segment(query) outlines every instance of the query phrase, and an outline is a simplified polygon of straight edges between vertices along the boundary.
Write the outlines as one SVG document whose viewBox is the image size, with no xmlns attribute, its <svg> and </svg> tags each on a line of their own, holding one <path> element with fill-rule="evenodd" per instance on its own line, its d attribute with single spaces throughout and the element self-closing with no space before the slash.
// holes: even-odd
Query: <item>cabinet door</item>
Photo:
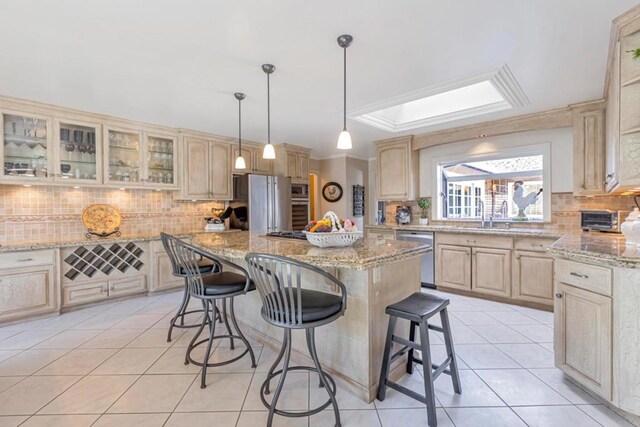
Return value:
<svg viewBox="0 0 640 427">
<path fill-rule="evenodd" d="M 237 146 L 233 148 L 232 160 L 233 168 L 233 173 L 240 174 L 253 173 L 255 168 L 254 150 L 250 148 L 242 148 L 242 155 L 245 161 L 246 169 L 235 169 L 235 162 L 238 156 L 239 150 Z"/>
<path fill-rule="evenodd" d="M 474 291 L 504 297 L 510 297 L 511 293 L 511 251 L 505 249 L 473 248 L 472 275 L 473 279 L 472 287 Z"/>
<path fill-rule="evenodd" d="M 4 167 L 0 176 L 3 182 L 13 182 L 23 184 L 34 182 L 46 183 L 53 181 L 55 173 L 54 152 L 51 121 L 48 117 L 29 113 L 2 111 L 0 115 L 0 137 L 3 141 L 0 145 L 0 156 L 3 160 Z"/>
<path fill-rule="evenodd" d="M 264 175 L 274 175 L 274 160 L 268 159 L 263 159 L 263 148 L 254 148 L 253 153 L 254 169 L 254 173 Z"/>
<path fill-rule="evenodd" d="M 620 146 L 620 91 L 619 87 L 620 81 L 620 44 L 616 43 L 612 60 L 612 65 L 608 88 L 607 88 L 606 111 L 606 119 L 605 123 L 606 129 L 605 155 L 606 163 L 604 183 L 607 192 L 615 191 L 619 184 L 619 178 L 618 174 L 619 168 Z"/>
<path fill-rule="evenodd" d="M 64 307 L 93 302 L 108 299 L 108 282 L 91 282 L 82 284 L 64 286 L 63 289 L 62 303 Z"/>
<path fill-rule="evenodd" d="M 118 129 L 105 126 L 104 130 L 105 164 L 104 168 L 106 172 L 104 182 L 108 184 L 117 185 L 124 187 L 129 186 L 139 186 L 142 181 L 144 172 L 143 163 L 143 140 L 141 131 L 126 129 Z"/>
<path fill-rule="evenodd" d="M 462 246 L 442 245 L 438 245 L 436 277 L 437 286 L 450 287 L 465 290 L 471 290 L 471 248 Z"/>
<path fill-rule="evenodd" d="M 151 291 L 159 291 L 184 286 L 185 282 L 184 278 L 174 276 L 171 261 L 166 253 L 155 254 L 153 278 L 155 279 L 151 285 Z"/>
<path fill-rule="evenodd" d="M 612 337 L 612 303 L 611 298 L 558 282 L 556 291 L 555 310 L 554 346 L 556 358 L 556 366 L 584 386 L 608 400 L 611 399 L 612 353 L 611 341 Z"/>
<path fill-rule="evenodd" d="M 152 188 L 160 188 L 173 189 L 177 188 L 177 182 L 176 175 L 178 170 L 177 163 L 177 138 L 171 135 L 153 134 L 145 133 L 144 137 L 145 141 L 144 147 L 145 151 L 144 174 L 144 181 L 146 185 Z"/>
<path fill-rule="evenodd" d="M 102 125 L 69 120 L 55 120 L 54 126 L 55 156 L 56 163 L 55 174 L 55 181 L 59 183 L 66 183 L 70 185 L 95 184 L 102 184 L 104 162 L 103 158 L 102 133 Z"/>
<path fill-rule="evenodd" d="M 519 300 L 535 302 L 549 305 L 553 305 L 553 281 L 554 263 L 553 258 L 549 257 L 543 252 L 537 252 L 516 250 L 513 262 L 513 286 L 512 297 Z"/>
<path fill-rule="evenodd" d="M 298 176 L 298 160 L 297 153 L 291 152 L 287 152 L 286 155 L 287 176 L 291 177 L 294 181 Z"/>
<path fill-rule="evenodd" d="M 297 178 L 301 181 L 308 181 L 309 177 L 309 156 L 300 152 L 297 156 Z"/>
<path fill-rule="evenodd" d="M 574 174 L 573 183 L 574 187 L 573 194 L 579 196 L 594 195 L 604 193 L 605 150 L 604 103 L 599 103 L 589 109 L 574 112 L 574 128 L 573 132 L 574 142 Z"/>
<path fill-rule="evenodd" d="M 195 199 L 208 199 L 210 195 L 209 186 L 209 142 L 205 140 L 193 139 L 187 139 L 186 141 L 184 154 L 185 158 L 182 184 L 183 186 L 183 196 Z"/>
<path fill-rule="evenodd" d="M 41 266 L 0 271 L 0 320 L 5 320 L 55 311 L 58 307 L 54 270 L 54 266 Z"/>
<path fill-rule="evenodd" d="M 410 154 L 408 145 L 405 142 L 378 147 L 377 158 L 377 178 L 378 200 L 404 200 L 408 199 L 410 182 L 409 159 Z"/>
<path fill-rule="evenodd" d="M 210 187 L 211 197 L 215 200 L 232 200 L 232 161 L 231 157 L 232 152 L 231 145 L 224 143 L 212 142 L 210 146 Z"/>
<path fill-rule="evenodd" d="M 137 276 L 139 277 L 126 278 L 115 280 L 109 281 L 109 297 L 115 297 L 125 295 L 138 293 L 146 291 L 146 278 L 143 276 Z"/>
</svg>

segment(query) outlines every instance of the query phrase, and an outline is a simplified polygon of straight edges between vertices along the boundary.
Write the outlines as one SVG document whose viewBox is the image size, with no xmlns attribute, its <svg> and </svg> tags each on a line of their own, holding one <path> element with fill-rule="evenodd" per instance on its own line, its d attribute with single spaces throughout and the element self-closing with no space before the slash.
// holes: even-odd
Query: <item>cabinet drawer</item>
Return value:
<svg viewBox="0 0 640 427">
<path fill-rule="evenodd" d="M 42 265 L 53 265 L 56 263 L 55 258 L 56 250 L 42 250 L 40 251 L 29 251 L 5 253 L 0 254 L 0 269 L 18 268 Z"/>
<path fill-rule="evenodd" d="M 113 280 L 109 281 L 109 296 L 114 297 L 131 294 L 143 292 L 146 290 L 146 279 L 143 275 L 138 277 L 126 278 L 118 280 Z"/>
<path fill-rule="evenodd" d="M 392 230 L 368 230 L 367 233 L 367 237 L 369 238 L 385 240 L 395 240 L 394 233 Z"/>
<path fill-rule="evenodd" d="M 436 233 L 436 240 L 438 244 L 444 244 L 462 246 L 485 247 L 500 249 L 511 249 L 513 244 L 513 240 L 511 237 L 489 236 L 473 234 L 443 233 Z"/>
<path fill-rule="evenodd" d="M 612 270 L 606 267 L 602 267 L 561 259 L 557 259 L 555 268 L 556 278 L 557 282 L 565 283 L 576 287 L 608 296 L 612 296 Z"/>
<path fill-rule="evenodd" d="M 516 250 L 535 251 L 545 251 L 549 246 L 555 242 L 555 239 L 535 238 L 516 238 L 514 241 L 514 247 Z"/>
</svg>

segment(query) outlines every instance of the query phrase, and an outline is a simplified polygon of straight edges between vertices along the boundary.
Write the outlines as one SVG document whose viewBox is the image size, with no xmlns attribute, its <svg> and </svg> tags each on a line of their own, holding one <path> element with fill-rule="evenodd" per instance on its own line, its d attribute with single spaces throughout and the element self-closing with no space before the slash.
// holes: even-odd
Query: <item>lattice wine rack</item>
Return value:
<svg viewBox="0 0 640 427">
<path fill-rule="evenodd" d="M 108 276 L 120 273 L 123 274 L 139 272 L 145 265 L 146 260 L 144 256 L 145 252 L 139 245 L 133 242 L 125 242 L 123 243 L 99 244 L 92 246 L 79 246 L 64 258 L 64 262 L 67 267 L 67 271 L 64 275 L 69 281 L 79 280 L 90 278 L 101 273 Z"/>
</svg>

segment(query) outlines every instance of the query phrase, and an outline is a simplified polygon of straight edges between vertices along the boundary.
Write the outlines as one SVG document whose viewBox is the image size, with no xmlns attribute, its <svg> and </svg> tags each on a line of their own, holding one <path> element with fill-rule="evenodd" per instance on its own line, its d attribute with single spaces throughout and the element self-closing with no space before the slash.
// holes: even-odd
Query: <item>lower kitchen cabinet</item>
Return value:
<svg viewBox="0 0 640 427">
<path fill-rule="evenodd" d="M 130 277 L 109 281 L 109 297 L 117 297 L 131 294 L 140 293 L 146 291 L 146 276 L 139 276 L 137 277 Z"/>
<path fill-rule="evenodd" d="M 0 260 L 0 321 L 4 321 L 42 314 L 57 312 L 59 308 L 57 269 L 57 250 L 46 250 L 27 253 L 20 252 L 3 254 Z"/>
<path fill-rule="evenodd" d="M 437 260 L 436 275 L 436 285 L 456 289 L 467 290 L 471 290 L 471 248 L 467 247 L 441 244 L 437 246 L 436 262 Z"/>
<path fill-rule="evenodd" d="M 160 240 L 151 242 L 152 256 L 152 264 L 150 282 L 150 291 L 155 292 L 178 288 L 184 286 L 185 282 L 184 278 L 174 276 L 171 262 Z M 192 239 L 181 239 L 189 244 Z"/>
<path fill-rule="evenodd" d="M 366 231 L 366 236 L 369 238 L 377 239 L 382 240 L 395 240 L 395 235 L 393 230 L 372 229 L 374 230 L 370 229 Z"/>
<path fill-rule="evenodd" d="M 553 258 L 542 252 L 515 250 L 514 253 L 512 283 L 512 297 L 519 300 L 528 301 L 550 305 L 553 304 L 553 281 L 554 263 Z"/>
<path fill-rule="evenodd" d="M 108 282 L 91 282 L 89 283 L 78 284 L 67 286 L 63 286 L 62 305 L 67 306 L 76 305 L 90 302 L 94 302 L 107 299 L 108 297 L 109 287 Z"/>
<path fill-rule="evenodd" d="M 505 297 L 511 297 L 511 251 L 506 249 L 478 248 L 474 247 L 472 250 L 473 259 L 471 264 L 472 268 L 471 280 L 472 284 L 471 289 L 476 292 Z"/>
<path fill-rule="evenodd" d="M 611 401 L 612 381 L 612 298 L 607 296 L 569 285 L 559 281 L 556 285 L 555 314 L 555 342 L 554 346 L 556 361 L 556 365 L 568 375 L 590 390 L 606 399 Z"/>
</svg>

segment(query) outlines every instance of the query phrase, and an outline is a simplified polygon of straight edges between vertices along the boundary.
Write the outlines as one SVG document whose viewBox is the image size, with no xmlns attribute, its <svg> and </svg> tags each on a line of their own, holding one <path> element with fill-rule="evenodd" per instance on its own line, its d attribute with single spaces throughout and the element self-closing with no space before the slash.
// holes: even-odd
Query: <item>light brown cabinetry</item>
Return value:
<svg viewBox="0 0 640 427">
<path fill-rule="evenodd" d="M 412 136 L 396 138 L 376 142 L 377 148 L 377 156 L 376 154 L 377 166 L 376 183 L 378 200 L 385 201 L 406 200 L 415 199 L 418 193 L 419 165 L 418 152 L 413 152 L 411 146 Z"/>
<path fill-rule="evenodd" d="M 436 260 L 437 264 L 436 269 L 436 282 L 437 286 L 445 287 L 464 290 L 471 290 L 471 248 L 467 247 L 439 244 L 437 247 Z"/>
<path fill-rule="evenodd" d="M 274 161 L 272 160 L 262 158 L 263 150 L 263 146 L 243 142 L 242 154 L 245 160 L 246 168 L 244 169 L 235 169 L 235 160 L 238 156 L 238 148 L 236 145 L 233 149 L 233 153 L 232 157 L 233 163 L 233 174 L 244 174 L 249 173 L 263 175 L 273 175 L 274 171 Z"/>
<path fill-rule="evenodd" d="M 574 195 L 583 196 L 601 194 L 605 193 L 605 101 L 597 101 L 573 107 L 573 177 Z"/>
<path fill-rule="evenodd" d="M 554 261 L 552 257 L 546 254 L 546 250 L 553 242 L 553 240 L 519 238 L 514 240 L 514 250 L 512 274 L 512 298 L 519 300 L 527 301 L 549 305 L 553 305 L 553 291 Z"/>
<path fill-rule="evenodd" d="M 309 183 L 309 168 L 310 150 L 305 148 L 289 144 L 281 144 L 277 146 L 276 159 L 276 164 L 275 169 L 277 174 L 291 177 L 292 182 L 297 183 Z"/>
<path fill-rule="evenodd" d="M 0 260 L 0 321 L 12 320 L 24 317 L 55 312 L 59 310 L 59 288 L 57 276 L 57 262 L 58 252 L 53 250 L 24 253 L 20 252 L 4 254 Z"/>
<path fill-rule="evenodd" d="M 184 141 L 184 154 L 183 175 L 180 198 L 196 200 L 232 200 L 232 150 L 231 145 L 225 142 L 218 142 L 200 138 L 185 136 Z"/>
<path fill-rule="evenodd" d="M 174 276 L 171 262 L 160 240 L 151 242 L 152 258 L 152 264 L 149 291 L 154 292 L 183 287 L 185 283 L 184 278 Z M 187 238 L 183 238 L 182 240 L 187 243 L 191 243 L 191 239 Z"/>
<path fill-rule="evenodd" d="M 555 320 L 555 342 L 554 347 L 557 366 L 565 373 L 592 391 L 608 400 L 611 400 L 612 358 L 612 298 L 558 281 L 556 285 Z"/>
<path fill-rule="evenodd" d="M 511 250 L 488 248 L 474 248 L 472 250 L 472 284 L 471 289 L 475 292 L 505 297 L 511 297 Z"/>
</svg>

